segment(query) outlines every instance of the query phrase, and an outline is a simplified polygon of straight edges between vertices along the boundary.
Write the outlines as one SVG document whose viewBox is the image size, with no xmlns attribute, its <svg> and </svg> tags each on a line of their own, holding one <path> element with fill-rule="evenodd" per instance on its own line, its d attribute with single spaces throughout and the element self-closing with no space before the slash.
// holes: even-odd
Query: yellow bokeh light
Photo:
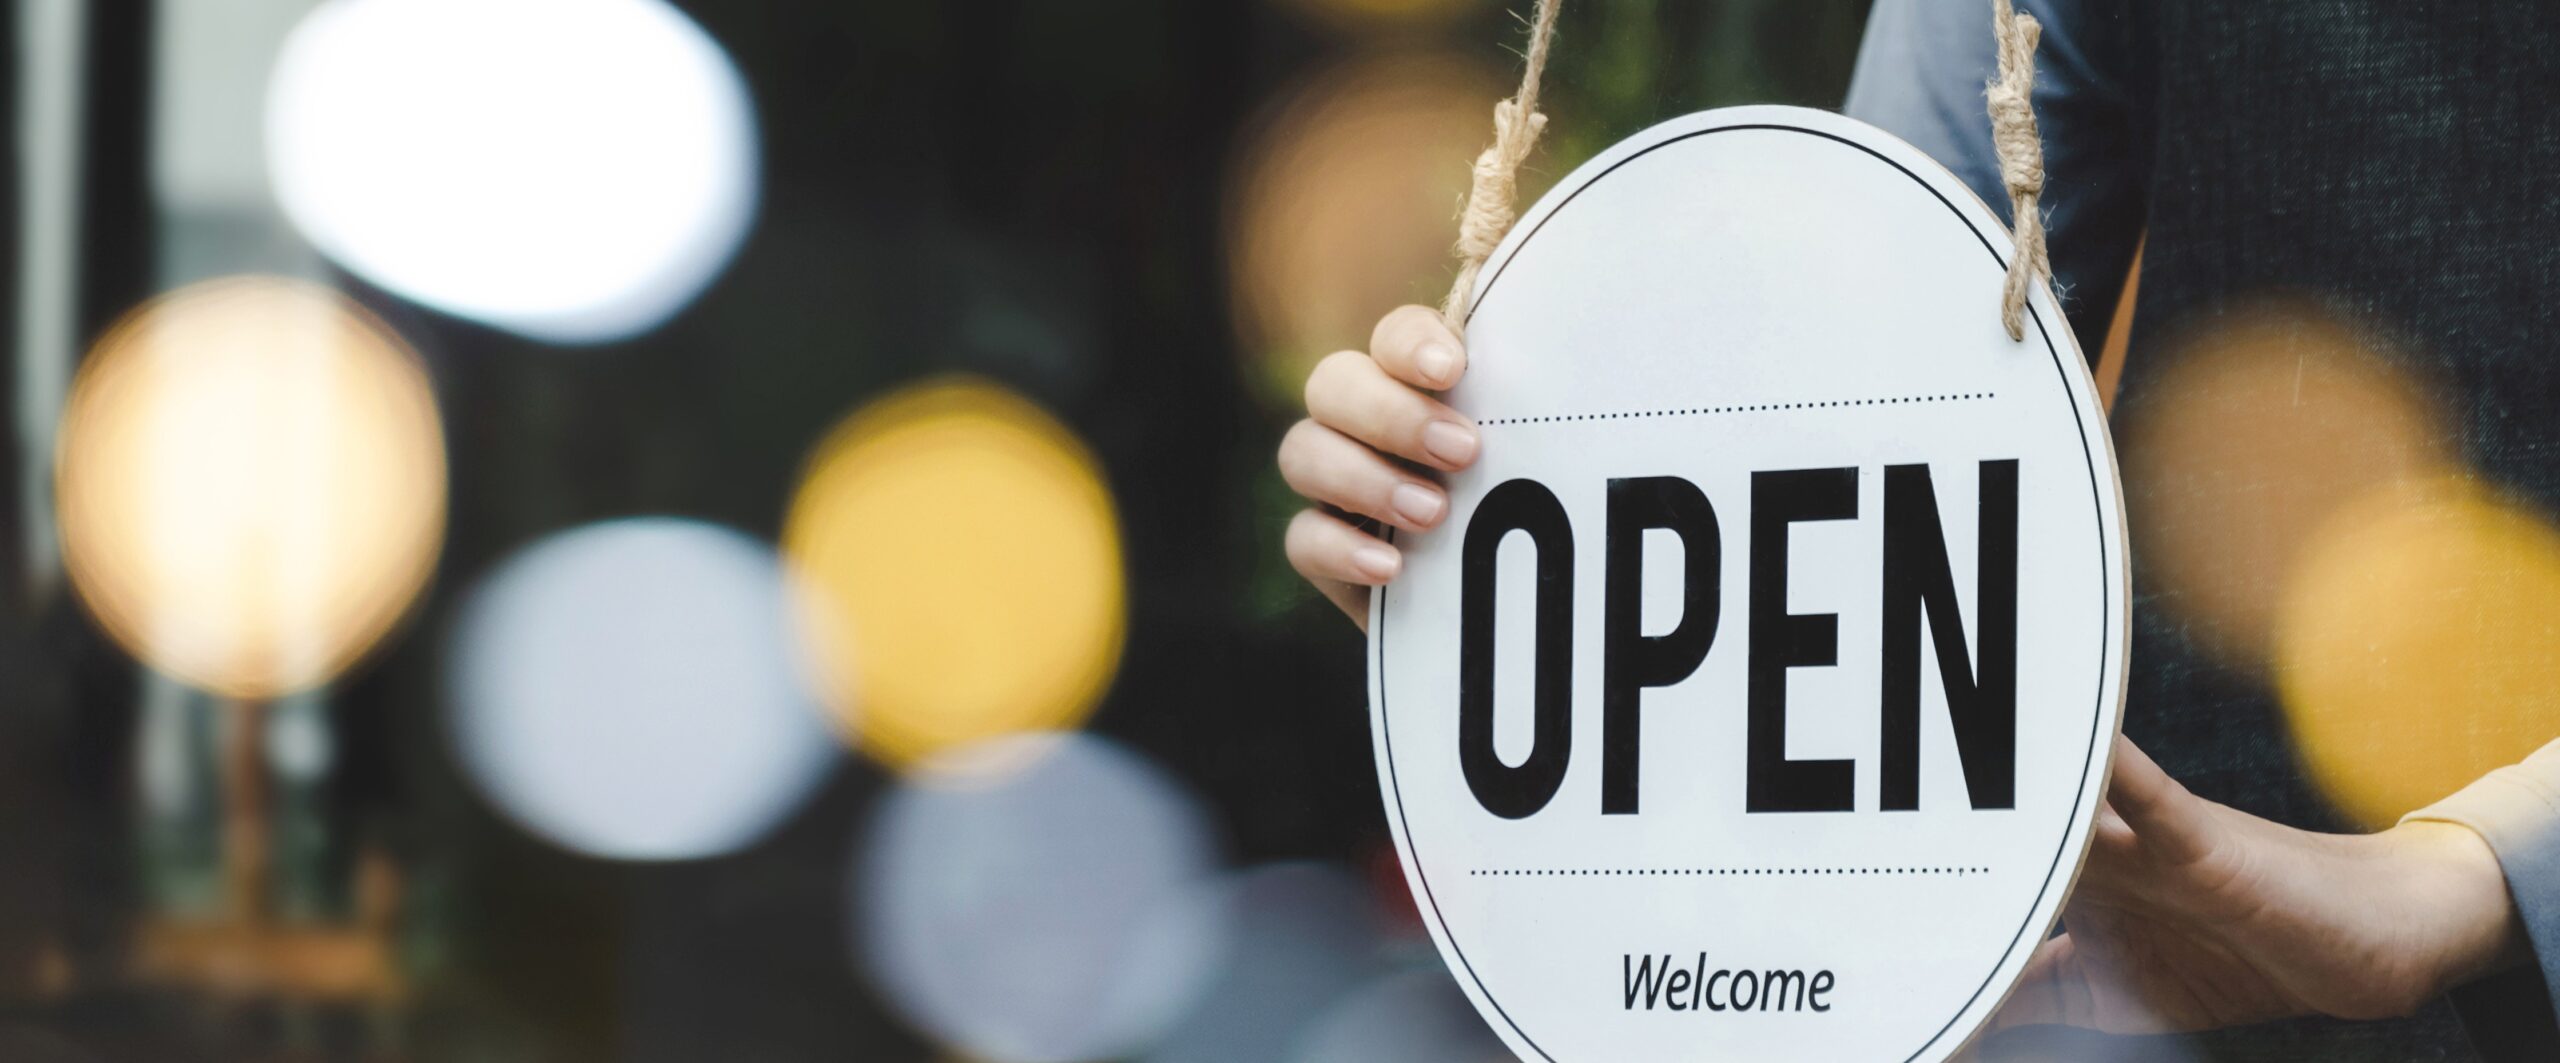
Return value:
<svg viewBox="0 0 2560 1063">
<path fill-rule="evenodd" d="M 2379 335 L 2305 300 L 2258 301 L 2233 308 L 2163 350 L 2132 355 L 2168 363 L 2158 376 L 2126 395 L 2120 409 L 2124 486 L 2138 557 L 2160 592 L 2153 604 L 2177 614 L 2203 646 L 2252 671 L 2265 666 L 2284 585 L 2307 538 L 2339 504 L 2379 485 L 2439 474 L 2452 462 L 2443 419 L 2432 399 L 2394 366 L 2390 347 Z"/>
<path fill-rule="evenodd" d="M 1478 67 L 1449 57 L 1398 52 L 1375 55 L 1329 69 L 1286 91 L 1260 120 L 1238 162 L 1229 196 L 1228 236 L 1239 331 L 1247 351 L 1263 357 L 1260 376 L 1267 393 L 1292 403 L 1313 362 L 1336 349 L 1366 347 L 1375 320 L 1401 303 L 1438 303 L 1452 275 L 1457 206 L 1467 191 L 1470 163 L 1490 135 L 1492 104 L 1504 91 Z"/>
<path fill-rule="evenodd" d="M 984 382 L 953 378 L 922 385 L 879 400 L 838 426 L 813 453 L 791 506 L 783 536 L 783 550 L 809 588 L 823 621 L 808 627 L 818 644 L 815 663 L 830 703 L 872 756 L 900 768 L 947 749 L 1015 732 L 1074 728 L 1094 709 L 1116 670 L 1125 630 L 1121 539 L 1111 499 L 1095 460 L 1069 431 L 1031 403 Z"/>
<path fill-rule="evenodd" d="M 2376 829 L 2459 788 L 2489 770 L 2521 759 L 2560 732 L 2560 534 L 2534 515 L 2464 479 L 2446 477 L 2384 486 L 2340 507 L 2305 549 L 2277 623 L 2277 674 L 2294 738 L 2315 782 L 2355 821 Z"/>
<path fill-rule="evenodd" d="M 447 506 L 444 442 L 430 384 L 418 359 L 387 328 L 335 290 L 294 281 L 252 277 L 211 281 L 175 291 L 130 313 L 100 340 L 74 379 L 57 442 L 57 513 L 65 564 L 79 597 L 107 632 L 138 659 L 184 682 L 227 696 L 261 699 L 322 684 L 341 672 L 395 626 L 425 584 L 440 548 Z"/>
</svg>

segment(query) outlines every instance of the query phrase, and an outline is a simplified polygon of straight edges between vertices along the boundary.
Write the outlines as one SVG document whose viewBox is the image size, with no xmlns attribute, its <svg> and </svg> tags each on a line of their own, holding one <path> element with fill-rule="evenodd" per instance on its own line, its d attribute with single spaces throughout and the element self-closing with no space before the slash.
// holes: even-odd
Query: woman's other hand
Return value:
<svg viewBox="0 0 2560 1063">
<path fill-rule="evenodd" d="M 2127 741 L 2119 737 L 2113 775 L 2086 866 L 2063 918 L 2067 932 L 2044 943 L 1994 1025 L 2064 1024 L 2117 1033 L 2173 1032 L 2228 1026 L 2306 1014 L 2362 1019 L 2405 1015 L 2454 986 L 2525 958 L 2524 934 L 2494 854 L 2476 834 L 2457 824 L 2417 821 L 2372 835 L 2332 835 L 2296 830 L 2193 795 Z"/>
</svg>

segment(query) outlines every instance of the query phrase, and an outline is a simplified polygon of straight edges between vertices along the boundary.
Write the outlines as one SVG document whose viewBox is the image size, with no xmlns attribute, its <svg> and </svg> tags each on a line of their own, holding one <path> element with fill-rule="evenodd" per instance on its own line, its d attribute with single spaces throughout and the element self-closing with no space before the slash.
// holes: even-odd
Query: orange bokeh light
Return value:
<svg viewBox="0 0 2560 1063">
<path fill-rule="evenodd" d="M 1461 16 L 1486 6 L 1478 0 L 1287 0 L 1316 20 L 1350 31 L 1383 31 L 1390 32 L 1439 28 Z"/>
<path fill-rule="evenodd" d="M 1434 54 L 1383 53 L 1326 70 L 1281 94 L 1279 103 L 1263 116 L 1234 170 L 1229 199 L 1229 246 L 1239 331 L 1247 352 L 1262 358 L 1260 378 L 1270 396 L 1292 404 L 1313 362 L 1334 350 L 1365 347 L 1376 319 L 1400 304 L 1439 302 L 1452 276 L 1456 211 L 1467 189 L 1471 161 L 1490 136 L 1492 105 L 1504 92 L 1480 68 Z"/>
<path fill-rule="evenodd" d="M 2263 666 L 2287 580 L 2309 534 L 2343 502 L 2373 487 L 2442 472 L 2451 460 L 2441 413 L 2422 389 L 2394 366 L 2391 346 L 2372 331 L 2305 301 L 2283 300 L 2243 305 L 2160 351 L 2133 351 L 2133 359 L 2164 358 L 2169 364 L 2158 376 L 2123 397 L 2118 411 L 2125 496 L 2138 560 L 2161 591 L 2155 603 L 2178 614 L 2202 643 L 2233 664 L 2254 670 Z"/>
<path fill-rule="evenodd" d="M 57 440 L 57 514 L 65 564 L 79 597 L 107 632 L 137 658 L 175 678 L 229 697 L 266 698 L 326 683 L 377 643 L 402 617 L 427 581 L 440 548 L 446 512 L 446 465 L 440 421 L 423 365 L 385 326 L 334 289 L 276 278 L 244 277 L 190 285 L 134 310 L 100 340 L 74 379 Z"/>
</svg>

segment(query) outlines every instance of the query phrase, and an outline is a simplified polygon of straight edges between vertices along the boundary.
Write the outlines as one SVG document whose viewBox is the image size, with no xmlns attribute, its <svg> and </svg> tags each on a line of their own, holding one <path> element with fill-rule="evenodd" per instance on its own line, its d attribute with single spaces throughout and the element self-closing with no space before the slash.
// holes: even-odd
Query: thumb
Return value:
<svg viewBox="0 0 2560 1063">
<path fill-rule="evenodd" d="M 2210 851 L 2208 806 L 2160 768 L 2129 739 L 2118 736 L 2106 802 L 2132 831 L 2143 851 L 2174 864 L 2198 861 Z"/>
</svg>

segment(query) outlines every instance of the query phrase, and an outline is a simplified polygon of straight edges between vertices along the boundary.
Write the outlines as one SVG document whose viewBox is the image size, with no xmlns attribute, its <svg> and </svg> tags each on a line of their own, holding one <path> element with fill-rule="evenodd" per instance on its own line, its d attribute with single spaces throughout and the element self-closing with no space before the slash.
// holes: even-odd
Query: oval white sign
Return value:
<svg viewBox="0 0 2560 1063">
<path fill-rule="evenodd" d="M 1452 481 L 1453 515 L 1441 531 L 1403 538 L 1405 573 L 1372 603 L 1372 726 L 1388 813 L 1417 903 L 1449 966 L 1488 1021 L 1524 1060 L 1941 1059 L 1955 1052 L 1996 1008 L 2055 919 L 2085 852 L 2119 718 L 2126 655 L 2127 565 L 2114 459 L 2084 358 L 2042 284 L 2023 343 L 2001 329 L 1997 302 L 2012 244 L 1996 217 L 1951 174 L 1891 135 L 1828 112 L 1752 106 L 1678 118 L 1621 143 L 1571 174 L 1520 221 L 1481 276 L 1469 332 L 1470 374 L 1450 400 L 1482 424 L 1483 460 Z"/>
</svg>

